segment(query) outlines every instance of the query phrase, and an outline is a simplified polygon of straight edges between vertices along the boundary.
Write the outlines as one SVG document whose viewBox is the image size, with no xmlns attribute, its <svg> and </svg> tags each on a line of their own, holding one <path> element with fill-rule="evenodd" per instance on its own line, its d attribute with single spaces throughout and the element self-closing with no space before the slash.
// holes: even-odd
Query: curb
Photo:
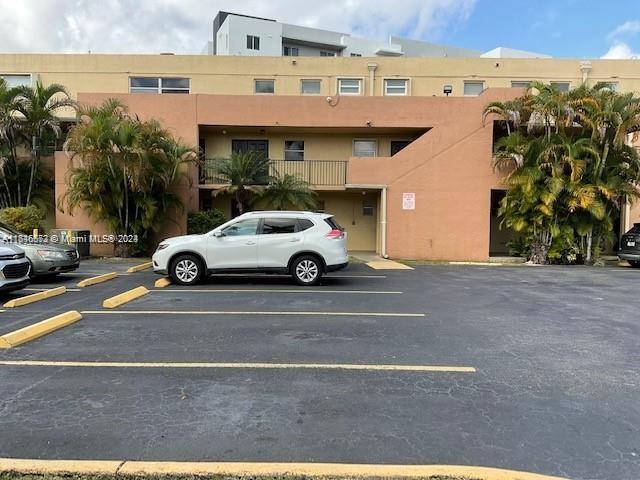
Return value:
<svg viewBox="0 0 640 480">
<path fill-rule="evenodd" d="M 53 297 L 59 295 L 66 293 L 66 287 L 62 286 L 51 289 L 17 298 L 9 301 L 4 304 L 3 307 L 8 308 L 13 308 L 29 304 L 38 301 Z"/>
<path fill-rule="evenodd" d="M 11 348 L 31 341 L 76 322 L 82 319 L 82 315 L 77 311 L 69 311 L 36 323 L 0 336 L 0 349 Z"/>
<path fill-rule="evenodd" d="M 147 269 L 151 268 L 154 264 L 151 262 L 146 262 L 141 264 L 133 266 L 127 269 L 126 273 L 133 273 Z"/>
<path fill-rule="evenodd" d="M 0 459 L 0 471 L 13 471 L 21 473 L 53 474 L 66 473 L 73 473 L 119 475 L 228 475 L 246 477 L 274 476 L 278 477 L 293 476 L 360 478 L 373 477 L 400 477 L 409 478 L 439 476 L 447 476 L 471 478 L 482 480 L 564 480 L 564 478 L 519 471 L 477 466 L 435 465 L 405 465 L 313 463 L 209 462 L 168 462 L 116 461 Z"/>
<path fill-rule="evenodd" d="M 117 272 L 110 272 L 105 274 L 104 274 L 82 280 L 77 283 L 77 287 L 85 287 L 104 282 L 113 279 L 117 277 Z"/>
<path fill-rule="evenodd" d="M 168 286 L 172 283 L 170 278 L 166 277 L 164 277 L 155 281 L 154 286 L 157 288 L 164 288 Z"/>
<path fill-rule="evenodd" d="M 102 304 L 103 308 L 115 308 L 123 304 L 150 293 L 144 286 L 140 286 L 112 297 L 105 299 Z"/>
</svg>

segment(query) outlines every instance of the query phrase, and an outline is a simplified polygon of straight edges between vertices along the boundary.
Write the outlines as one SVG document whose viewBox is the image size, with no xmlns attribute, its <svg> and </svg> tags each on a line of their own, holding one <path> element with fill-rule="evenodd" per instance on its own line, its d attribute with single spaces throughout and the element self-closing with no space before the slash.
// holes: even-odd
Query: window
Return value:
<svg viewBox="0 0 640 480">
<path fill-rule="evenodd" d="M 362 54 L 358 53 L 351 53 L 350 56 L 353 57 L 362 57 Z"/>
<path fill-rule="evenodd" d="M 561 92 L 568 92 L 570 89 L 570 82 L 553 82 L 553 81 L 549 84 L 553 87 L 554 87 Z"/>
<path fill-rule="evenodd" d="M 353 157 L 373 157 L 377 156 L 377 140 L 354 140 L 353 145 Z"/>
<path fill-rule="evenodd" d="M 284 141 L 284 159 L 288 161 L 304 161 L 304 141 L 298 140 L 293 141 Z"/>
<path fill-rule="evenodd" d="M 274 80 L 255 80 L 255 85 L 254 92 L 257 94 L 274 94 Z"/>
<path fill-rule="evenodd" d="M 385 79 L 384 82 L 384 94 L 387 95 L 404 96 L 408 94 L 408 79 Z"/>
<path fill-rule="evenodd" d="M 190 80 L 187 78 L 170 78 L 148 77 L 130 77 L 130 93 L 145 93 L 180 94 L 190 94 Z"/>
<path fill-rule="evenodd" d="M 511 87 L 514 88 L 521 88 L 528 89 L 531 85 L 531 81 L 511 81 Z"/>
<path fill-rule="evenodd" d="M 298 47 L 294 47 L 284 46 L 283 49 L 283 55 L 286 56 L 299 56 L 299 49 Z"/>
<path fill-rule="evenodd" d="M 250 50 L 260 50 L 260 38 L 259 36 L 247 35 L 246 38 L 246 48 Z"/>
<path fill-rule="evenodd" d="M 285 234 L 296 233 L 297 219 L 293 218 L 264 218 L 261 234 L 265 235 L 274 234 Z"/>
<path fill-rule="evenodd" d="M 484 81 L 464 81 L 464 95 L 471 96 L 476 96 L 480 94 L 484 89 Z"/>
<path fill-rule="evenodd" d="M 325 57 L 335 57 L 336 55 L 336 53 L 335 52 L 327 51 L 320 51 L 320 56 Z"/>
<path fill-rule="evenodd" d="M 343 95 L 361 95 L 361 89 L 362 79 L 346 79 L 338 79 L 338 94 Z"/>
<path fill-rule="evenodd" d="M 7 88 L 12 88 L 20 86 L 31 86 L 32 81 L 30 74 L 1 74 L 0 78 L 4 79 L 7 85 Z"/>
<path fill-rule="evenodd" d="M 599 82 L 602 86 L 603 84 L 603 88 L 609 90 L 613 92 L 617 92 L 618 90 L 618 82 Z"/>
<path fill-rule="evenodd" d="M 256 235 L 257 227 L 259 223 L 259 218 L 249 218 L 251 219 L 242 220 L 235 223 L 227 227 L 223 231 L 224 235 L 231 236 Z"/>
<path fill-rule="evenodd" d="M 315 225 L 314 224 L 311 220 L 302 218 L 297 218 L 298 224 L 298 231 L 303 231 L 313 227 Z"/>
<path fill-rule="evenodd" d="M 316 94 L 320 94 L 321 88 L 321 80 L 301 80 L 301 94 L 309 94 L 311 95 Z"/>
<path fill-rule="evenodd" d="M 363 201 L 362 204 L 362 216 L 374 216 L 374 212 L 375 208 L 374 202 L 370 201 Z"/>
<path fill-rule="evenodd" d="M 161 94 L 180 94 L 189 93 L 190 87 L 189 83 L 189 79 L 185 78 L 160 78 L 161 88 Z"/>
</svg>

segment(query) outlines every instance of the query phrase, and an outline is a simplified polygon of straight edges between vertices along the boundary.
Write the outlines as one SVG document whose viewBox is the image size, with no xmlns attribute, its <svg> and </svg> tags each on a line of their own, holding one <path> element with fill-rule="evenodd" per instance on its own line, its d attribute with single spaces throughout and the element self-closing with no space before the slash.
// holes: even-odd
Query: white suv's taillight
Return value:
<svg viewBox="0 0 640 480">
<path fill-rule="evenodd" d="M 336 229 L 332 229 L 332 230 L 328 232 L 325 236 L 329 239 L 343 239 L 344 237 L 344 232 L 340 230 Z"/>
</svg>

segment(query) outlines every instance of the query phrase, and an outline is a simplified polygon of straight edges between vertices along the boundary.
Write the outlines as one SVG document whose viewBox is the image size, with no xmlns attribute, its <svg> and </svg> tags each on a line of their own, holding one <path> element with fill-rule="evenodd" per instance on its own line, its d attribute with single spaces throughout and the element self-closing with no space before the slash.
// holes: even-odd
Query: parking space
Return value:
<svg viewBox="0 0 640 480">
<path fill-rule="evenodd" d="M 0 419 L 0 457 L 173 459 L 178 460 L 448 464 L 485 465 L 579 478 L 636 478 L 639 471 L 640 395 L 640 323 L 629 285 L 637 281 L 637 270 L 621 269 L 431 266 L 399 271 L 378 271 L 361 264 L 328 276 L 320 287 L 298 287 L 286 276 L 268 275 L 215 276 L 199 286 L 153 288 L 157 276 L 148 270 L 126 275 L 127 265 L 118 265 L 118 278 L 98 285 L 71 290 L 80 278 L 115 270 L 113 265 L 87 265 L 78 273 L 63 276 L 71 291 L 58 297 L 0 313 L 0 333 L 70 309 L 81 311 L 83 320 L 22 346 L 0 352 L 0 382 L 4 390 Z M 143 285 L 150 293 L 114 309 L 102 308 L 103 299 Z"/>
</svg>

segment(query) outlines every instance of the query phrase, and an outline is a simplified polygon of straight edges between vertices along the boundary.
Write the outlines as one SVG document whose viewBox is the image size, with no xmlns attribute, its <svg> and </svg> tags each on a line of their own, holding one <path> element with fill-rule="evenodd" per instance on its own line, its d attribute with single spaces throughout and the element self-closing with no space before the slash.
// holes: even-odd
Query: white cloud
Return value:
<svg viewBox="0 0 640 480">
<path fill-rule="evenodd" d="M 616 27 L 613 31 L 608 34 L 607 38 L 611 40 L 611 39 L 622 36 L 631 36 L 640 33 L 640 20 L 632 20 L 624 23 Z"/>
<path fill-rule="evenodd" d="M 309 3 L 296 0 L 27 0 L 2 0 L 6 3 L 0 11 L 0 24 L 8 27 L 0 30 L 0 52 L 126 52 L 156 53 L 164 51 L 179 53 L 198 53 L 212 35 L 212 21 L 218 10 L 223 10 L 271 18 L 284 22 L 340 31 L 366 37 L 386 38 L 391 34 L 438 40 L 446 29 L 455 28 L 469 18 L 477 0 L 327 0 L 313 3 L 313 8 L 309 8 Z"/>
<path fill-rule="evenodd" d="M 630 46 L 623 42 L 615 42 L 605 54 L 600 58 L 605 59 L 623 59 L 640 58 L 640 52 L 634 52 Z"/>
</svg>

